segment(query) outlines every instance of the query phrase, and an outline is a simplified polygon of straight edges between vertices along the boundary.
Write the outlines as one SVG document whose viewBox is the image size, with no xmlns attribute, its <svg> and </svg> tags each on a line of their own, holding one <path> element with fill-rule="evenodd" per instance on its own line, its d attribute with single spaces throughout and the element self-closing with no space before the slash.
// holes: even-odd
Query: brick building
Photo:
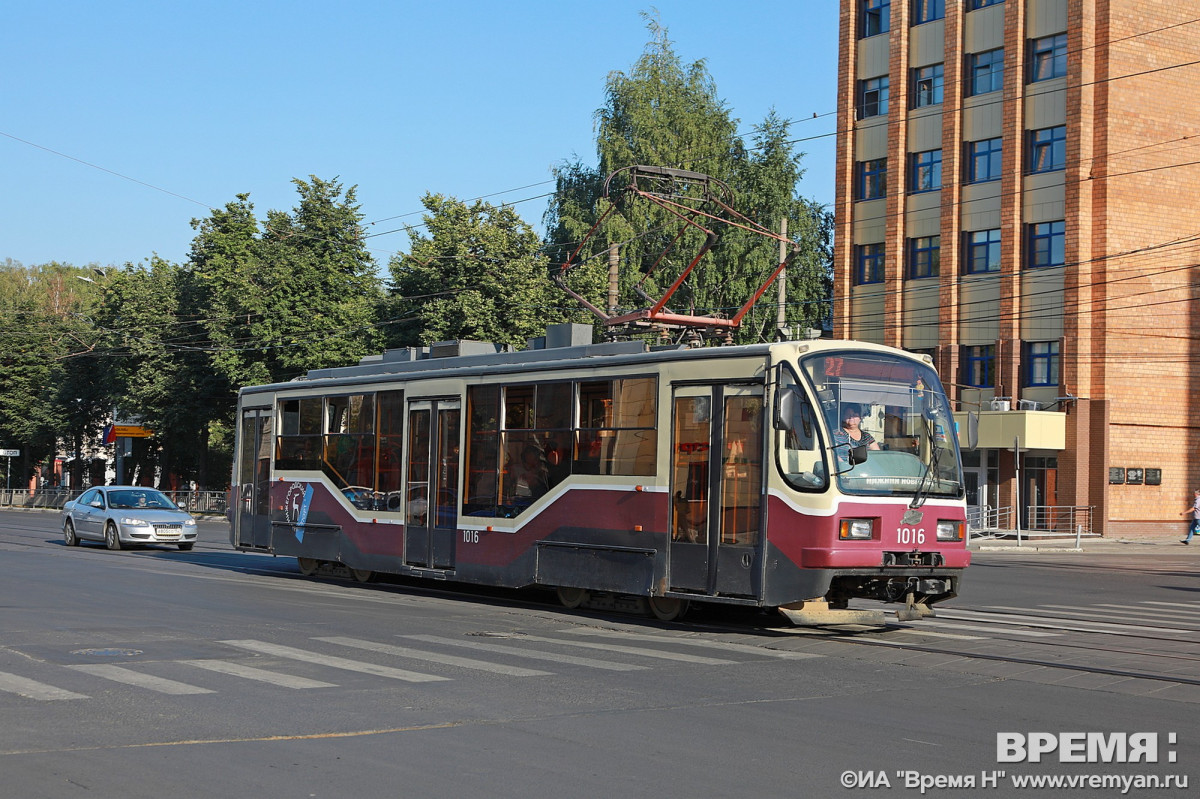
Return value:
<svg viewBox="0 0 1200 799">
<path fill-rule="evenodd" d="M 1200 278 L 1200 15 L 1200 0 L 841 0 L 839 65 L 834 336 L 886 343 L 931 354 L 956 405 L 972 507 L 1021 509 L 999 525 L 1073 530 L 1081 521 L 1109 536 L 1136 529 L 1178 534 L 1194 488 L 1200 485 L 1200 346 L 1194 308 Z"/>
</svg>

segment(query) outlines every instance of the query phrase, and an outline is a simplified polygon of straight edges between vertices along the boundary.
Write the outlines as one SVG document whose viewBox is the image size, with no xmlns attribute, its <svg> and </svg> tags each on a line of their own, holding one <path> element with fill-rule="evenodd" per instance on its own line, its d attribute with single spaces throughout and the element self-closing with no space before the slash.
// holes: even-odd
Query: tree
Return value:
<svg viewBox="0 0 1200 799">
<path fill-rule="evenodd" d="M 380 346 L 373 315 L 380 295 L 373 260 L 363 244 L 362 220 L 354 186 L 344 192 L 340 183 L 311 177 L 311 181 L 294 180 L 301 200 L 291 215 L 272 210 L 260 235 L 248 195 L 243 194 L 205 220 L 192 221 L 197 231 L 187 269 L 197 280 L 215 367 L 233 387 L 290 379 L 310 369 L 350 364 Z"/>
<path fill-rule="evenodd" d="M 456 199 L 428 193 L 422 201 L 428 213 L 424 217 L 425 235 L 410 227 L 411 251 L 392 258 L 389 267 L 392 280 L 386 312 L 393 320 L 390 346 L 412 346 L 454 339 L 473 339 L 522 346 L 528 338 L 543 334 L 546 324 L 564 320 L 561 292 L 551 284 L 537 234 L 512 208 L 478 201 L 470 205 Z"/>
<path fill-rule="evenodd" d="M 621 248 L 620 294 L 626 309 L 649 304 L 632 290 L 639 283 L 656 298 L 700 250 L 705 234 L 690 228 L 672 245 L 680 224 L 668 211 L 633 202 L 606 216 L 609 200 L 604 198 L 604 181 L 612 174 L 633 165 L 666 166 L 704 173 L 730 186 L 732 207 L 764 228 L 775 232 L 786 217 L 790 236 L 800 249 L 788 273 L 790 323 L 810 324 L 827 316 L 830 256 L 826 241 L 833 227 L 827 213 L 797 195 L 802 154 L 795 153 L 787 137 L 788 123 L 772 112 L 756 130 L 755 147 L 748 148 L 736 131 L 737 123 L 720 97 L 703 60 L 685 66 L 673 49 L 665 27 L 645 14 L 651 39 L 628 75 L 613 71 L 606 80 L 606 105 L 596 112 L 598 166 L 592 169 L 577 158 L 556 169 L 557 189 L 545 216 L 550 250 L 560 264 L 602 217 L 598 233 L 577 259 L 583 266 L 569 275 L 570 286 L 594 304 L 603 306 L 602 255 L 615 243 Z M 720 242 L 706 255 L 672 300 L 679 311 L 726 316 L 739 309 L 778 264 L 778 246 L 772 239 L 717 224 Z M 775 315 L 759 308 L 737 336 L 742 341 L 769 338 Z M 660 264 L 657 260 L 668 248 L 672 250 Z M 612 188 L 619 188 L 619 175 Z"/>
</svg>

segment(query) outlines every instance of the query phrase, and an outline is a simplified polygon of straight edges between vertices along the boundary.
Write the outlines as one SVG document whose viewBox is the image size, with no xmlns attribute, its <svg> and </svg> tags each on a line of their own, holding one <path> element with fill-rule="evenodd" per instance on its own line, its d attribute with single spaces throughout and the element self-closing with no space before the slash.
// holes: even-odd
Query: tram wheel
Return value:
<svg viewBox="0 0 1200 799">
<path fill-rule="evenodd" d="M 651 614 L 656 618 L 662 621 L 673 621 L 682 617 L 688 609 L 689 601 L 684 599 L 651 596 L 646 598 Z"/>
<path fill-rule="evenodd" d="M 311 576 L 316 573 L 320 565 L 318 560 L 310 558 L 299 557 L 297 560 L 299 570 L 303 576 Z"/>
<path fill-rule="evenodd" d="M 563 606 L 569 609 L 576 609 L 583 605 L 588 599 L 589 593 L 586 589 L 560 586 L 557 589 L 557 595 L 559 600 Z"/>
<path fill-rule="evenodd" d="M 350 573 L 355 581 L 361 583 L 366 583 L 371 581 L 374 575 L 373 571 L 369 570 L 357 569 L 350 568 Z"/>
</svg>

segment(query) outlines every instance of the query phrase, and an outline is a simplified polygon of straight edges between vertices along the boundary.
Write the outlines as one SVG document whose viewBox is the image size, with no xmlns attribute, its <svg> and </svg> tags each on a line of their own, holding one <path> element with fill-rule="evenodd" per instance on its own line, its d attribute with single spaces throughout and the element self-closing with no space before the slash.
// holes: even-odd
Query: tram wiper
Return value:
<svg viewBox="0 0 1200 799">
<path fill-rule="evenodd" d="M 924 471 L 916 492 L 908 506 L 911 511 L 921 508 L 927 499 L 928 492 L 933 486 L 934 480 L 929 479 L 934 476 L 935 465 L 939 462 L 942 449 L 937 446 L 937 438 L 934 434 L 934 430 L 928 418 L 923 418 L 927 437 L 930 443 L 930 456 L 928 462 L 924 463 Z"/>
</svg>

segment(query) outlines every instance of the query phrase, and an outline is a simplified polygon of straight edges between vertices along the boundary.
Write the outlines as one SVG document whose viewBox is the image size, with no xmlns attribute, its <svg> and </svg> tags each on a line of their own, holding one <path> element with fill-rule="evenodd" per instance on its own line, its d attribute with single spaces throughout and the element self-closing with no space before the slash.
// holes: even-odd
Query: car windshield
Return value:
<svg viewBox="0 0 1200 799">
<path fill-rule="evenodd" d="M 124 490 L 108 491 L 109 506 L 115 509 L 143 509 L 176 510 L 177 506 L 163 494 L 157 491 L 148 489 Z"/>
<path fill-rule="evenodd" d="M 802 360 L 800 365 L 814 388 L 829 435 L 829 464 L 843 492 L 859 494 L 958 496 L 962 489 L 956 433 L 949 404 L 934 370 L 920 362 L 882 353 L 845 353 L 816 355 Z"/>
</svg>

